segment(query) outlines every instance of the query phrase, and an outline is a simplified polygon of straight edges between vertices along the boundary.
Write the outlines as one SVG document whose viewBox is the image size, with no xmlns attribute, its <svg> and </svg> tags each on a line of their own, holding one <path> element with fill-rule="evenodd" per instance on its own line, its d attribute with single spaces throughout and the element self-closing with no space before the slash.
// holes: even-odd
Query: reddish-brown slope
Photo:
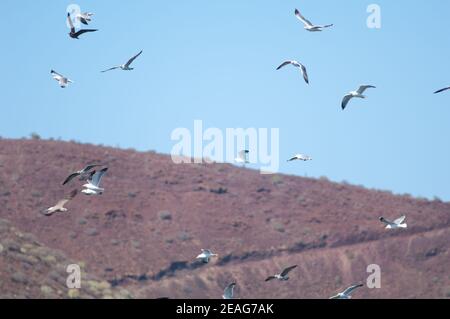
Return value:
<svg viewBox="0 0 450 319">
<path fill-rule="evenodd" d="M 280 175 L 268 176 L 229 165 L 174 165 L 169 156 L 56 141 L 16 140 L 0 140 L 0 217 L 8 219 L 22 230 L 33 234 L 46 245 L 63 251 L 72 258 L 85 261 L 95 274 L 120 285 L 129 285 L 140 279 L 141 285 L 150 286 L 149 281 L 167 279 L 173 272 L 178 279 L 189 274 L 182 269 L 197 267 L 191 262 L 201 248 L 209 247 L 220 252 L 221 257 L 218 262 L 224 272 L 227 267 L 243 267 L 249 262 L 273 259 L 286 254 L 297 254 L 312 249 L 319 254 L 328 252 L 325 248 L 342 247 L 362 242 L 380 240 L 395 241 L 399 238 L 448 228 L 450 224 L 450 204 L 395 196 L 387 192 L 381 192 L 319 180 Z M 40 209 L 50 206 L 73 188 L 81 184 L 77 181 L 66 188 L 60 185 L 69 172 L 95 161 L 107 162 L 110 168 L 103 181 L 106 193 L 99 197 L 79 196 L 68 205 L 69 213 L 46 217 L 38 213 Z M 378 216 L 396 217 L 404 213 L 408 215 L 408 230 L 403 232 L 386 232 L 378 221 Z M 165 219 L 164 211 L 169 212 L 171 219 Z M 332 283 L 324 282 L 324 287 L 334 287 Z M 412 266 L 412 271 L 420 271 Z M 380 250 L 377 255 L 386 253 Z"/>
</svg>

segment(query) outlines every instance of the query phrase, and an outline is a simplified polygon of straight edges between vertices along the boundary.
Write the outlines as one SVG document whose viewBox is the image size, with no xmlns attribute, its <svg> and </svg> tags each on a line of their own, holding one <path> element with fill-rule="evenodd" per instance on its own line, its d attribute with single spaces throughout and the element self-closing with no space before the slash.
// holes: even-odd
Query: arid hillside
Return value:
<svg viewBox="0 0 450 319">
<path fill-rule="evenodd" d="M 448 245 L 450 241 L 450 203 L 424 200 L 320 180 L 281 175 L 262 175 L 257 172 L 226 164 L 200 165 L 174 165 L 169 156 L 149 152 L 145 153 L 69 142 L 33 140 L 0 140 L 0 218 L 13 229 L 30 237 L 25 240 L 10 230 L 0 233 L 0 297 L 70 297 L 63 283 L 53 286 L 48 283 L 48 271 L 62 272 L 57 265 L 36 257 L 29 266 L 25 257 L 16 258 L 24 244 L 44 246 L 49 255 L 62 255 L 59 261 L 63 266 L 70 260 L 84 265 L 87 272 L 106 289 L 106 293 L 81 292 L 79 297 L 154 298 L 165 296 L 176 298 L 220 298 L 224 288 L 230 281 L 237 281 L 237 298 L 326 298 L 355 282 L 366 282 L 368 264 L 379 264 L 382 272 L 382 289 L 361 289 L 353 298 L 448 298 L 450 294 L 450 259 Z M 82 182 L 77 180 L 65 186 L 60 185 L 69 173 L 93 162 L 105 163 L 110 168 L 101 182 L 106 191 L 102 196 L 92 197 L 80 194 L 66 206 L 70 211 L 47 217 L 40 213 L 76 188 L 81 189 Z M 407 214 L 408 230 L 387 231 L 377 219 L 381 216 L 394 218 Z M 300 265 L 291 273 L 289 282 L 263 282 L 266 277 L 291 264 Z M 194 260 L 201 248 L 210 248 L 219 253 L 219 257 L 206 266 Z M 13 270 L 21 267 L 28 280 L 18 281 Z M 49 290 L 41 286 L 49 286 L 54 293 L 47 296 Z"/>
</svg>

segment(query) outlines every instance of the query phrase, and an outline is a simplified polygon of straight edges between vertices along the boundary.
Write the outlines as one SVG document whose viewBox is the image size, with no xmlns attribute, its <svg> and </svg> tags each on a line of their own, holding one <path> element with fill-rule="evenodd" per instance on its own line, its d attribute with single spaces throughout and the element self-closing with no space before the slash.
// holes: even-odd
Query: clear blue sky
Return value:
<svg viewBox="0 0 450 319">
<path fill-rule="evenodd" d="M 2 71 L 0 76 L 1 98 L 0 136 L 17 139 L 35 131 L 45 138 L 50 137 L 168 153 L 175 143 L 169 137 L 175 127 L 192 128 L 194 119 L 202 119 L 205 127 L 232 128 L 237 127 L 280 128 L 281 146 L 281 173 L 314 176 L 326 176 L 335 181 L 344 181 L 369 187 L 450 200 L 450 94 L 432 95 L 433 91 L 450 84 L 449 1 L 359 0 L 275 1 L 271 0 L 113 1 L 47 1 L 2 0 L 2 10 L 5 14 L 0 21 Z M 76 2 L 85 10 L 95 12 L 92 27 L 99 28 L 99 32 L 73 40 L 68 37 L 65 21 L 66 6 Z M 376 85 L 377 89 L 368 92 L 369 100 L 352 102 L 346 111 L 339 109 L 342 95 L 364 83 Z M 334 23 L 335 27 L 321 33 L 307 33 L 292 13 L 297 6 L 307 18 L 318 24 Z M 308 67 L 311 84 L 307 87 L 295 69 L 274 70 L 284 59 L 297 59 Z M 135 63 L 135 71 L 100 74 L 102 69 L 121 63 L 141 49 L 145 52 Z M 382 11 L 382 29 L 368 29 L 366 7 L 372 3 L 380 4 Z M 70 77 L 76 82 L 66 90 L 60 89 L 49 73 L 51 68 Z M 288 165 L 284 160 L 298 151 L 313 156 L 313 162 Z"/>
</svg>

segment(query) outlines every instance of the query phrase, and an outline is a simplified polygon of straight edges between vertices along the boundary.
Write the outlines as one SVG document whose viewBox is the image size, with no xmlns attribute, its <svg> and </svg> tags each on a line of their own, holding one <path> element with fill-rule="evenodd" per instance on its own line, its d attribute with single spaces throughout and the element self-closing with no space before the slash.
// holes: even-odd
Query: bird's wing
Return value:
<svg viewBox="0 0 450 319">
<path fill-rule="evenodd" d="M 369 85 L 362 85 L 358 88 L 357 93 L 361 94 L 364 93 L 365 90 L 369 88 L 376 88 L 375 86 Z"/>
<path fill-rule="evenodd" d="M 85 33 L 91 32 L 95 32 L 99 30 L 95 29 L 83 29 L 81 30 L 80 30 L 74 34 L 77 37 Z"/>
<path fill-rule="evenodd" d="M 67 20 L 69 24 L 71 31 L 71 32 L 75 32 L 75 28 L 72 21 L 70 14 L 71 13 L 67 13 Z"/>
<path fill-rule="evenodd" d="M 406 218 L 406 216 L 401 216 L 401 217 L 393 221 L 393 223 L 397 224 L 398 225 L 402 224 L 405 220 Z"/>
<path fill-rule="evenodd" d="M 281 276 L 286 276 L 289 272 L 297 267 L 297 265 L 295 265 L 284 269 L 282 273 L 281 272 Z"/>
<path fill-rule="evenodd" d="M 302 73 L 304 79 L 307 84 L 309 84 L 309 80 L 306 68 L 304 65 L 300 64 L 300 66 Z"/>
<path fill-rule="evenodd" d="M 266 278 L 265 281 L 266 282 L 270 281 L 276 278 L 275 276 L 270 276 Z"/>
<path fill-rule="evenodd" d="M 354 285 L 347 288 L 343 293 L 343 294 L 348 295 L 350 294 L 356 289 L 363 286 L 362 284 L 356 284 L 358 285 Z"/>
<path fill-rule="evenodd" d="M 334 24 L 327 24 L 329 25 L 323 25 L 319 27 L 321 28 L 328 28 L 334 26 Z"/>
<path fill-rule="evenodd" d="M 202 249 L 202 252 L 206 254 L 212 254 L 211 250 L 207 249 Z"/>
<path fill-rule="evenodd" d="M 436 92 L 433 93 L 436 94 L 443 92 L 447 90 L 450 90 L 450 87 L 447 87 L 436 91 Z"/>
<path fill-rule="evenodd" d="M 283 62 L 280 66 L 278 66 L 276 70 L 278 70 L 290 64 L 292 64 L 292 61 L 287 61 Z"/>
<path fill-rule="evenodd" d="M 69 182 L 74 178 L 80 175 L 77 171 L 76 173 L 74 173 L 68 176 L 65 181 L 64 181 L 62 185 L 66 185 Z"/>
<path fill-rule="evenodd" d="M 105 168 L 100 171 L 95 173 L 92 177 L 91 179 L 91 183 L 96 186 L 99 187 L 101 180 L 104 174 L 107 172 L 108 168 Z"/>
<path fill-rule="evenodd" d="M 388 225 L 389 225 L 393 223 L 389 220 L 383 217 L 380 217 L 379 220 L 385 224 Z"/>
<path fill-rule="evenodd" d="M 65 199 L 58 201 L 54 207 L 55 211 L 57 209 L 61 209 L 65 207 L 63 206 L 71 200 L 68 199 Z"/>
<path fill-rule="evenodd" d="M 125 65 L 125 67 L 129 67 L 137 57 L 138 57 L 142 54 L 143 50 L 141 50 L 141 51 L 130 59 L 128 61 Z"/>
<path fill-rule="evenodd" d="M 116 66 L 118 67 L 113 67 L 106 70 L 101 71 L 102 73 L 106 72 L 120 68 L 121 67 Z"/>
<path fill-rule="evenodd" d="M 59 81 L 59 80 L 64 78 L 64 76 L 60 74 L 53 70 L 51 70 L 51 74 L 53 75 L 55 79 Z"/>
<path fill-rule="evenodd" d="M 234 288 L 236 284 L 237 283 L 232 283 L 230 284 L 225 288 L 224 293 L 224 297 L 226 297 L 226 299 L 232 299 L 233 297 L 234 292 Z"/>
<path fill-rule="evenodd" d="M 340 295 L 338 294 L 336 295 L 329 298 L 330 299 L 340 299 Z"/>
<path fill-rule="evenodd" d="M 85 173 L 96 167 L 99 167 L 103 165 L 97 164 L 93 164 L 91 165 L 87 165 L 82 171 Z"/>
<path fill-rule="evenodd" d="M 295 9 L 295 16 L 300 20 L 307 26 L 313 26 L 313 25 L 310 21 L 303 17 L 299 10 L 297 9 Z"/>
<path fill-rule="evenodd" d="M 349 94 L 345 96 L 343 97 L 345 98 L 343 98 L 341 106 L 343 110 L 345 109 L 348 103 L 352 98 L 353 96 Z"/>
<path fill-rule="evenodd" d="M 297 160 L 297 156 L 295 156 L 291 158 L 288 160 L 288 162 L 291 161 Z"/>
</svg>

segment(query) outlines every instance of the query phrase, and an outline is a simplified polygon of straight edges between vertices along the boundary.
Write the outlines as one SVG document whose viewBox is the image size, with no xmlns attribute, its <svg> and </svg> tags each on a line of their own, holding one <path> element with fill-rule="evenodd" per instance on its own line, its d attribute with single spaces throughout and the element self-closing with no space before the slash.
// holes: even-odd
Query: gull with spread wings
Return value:
<svg viewBox="0 0 450 319">
<path fill-rule="evenodd" d="M 134 61 L 134 60 L 142 54 L 143 50 L 140 51 L 140 52 L 128 60 L 125 64 L 107 69 L 108 70 L 101 71 L 102 73 L 117 69 L 120 69 L 126 71 L 130 71 L 135 69 L 130 67 L 130 66 Z"/>
<path fill-rule="evenodd" d="M 348 287 L 346 290 L 345 290 L 330 298 L 328 299 L 350 299 L 352 298 L 351 294 L 355 289 L 365 286 L 362 284 L 359 284 Z"/>
<path fill-rule="evenodd" d="M 78 190 L 74 189 L 69 195 L 63 199 L 57 202 L 54 206 L 49 208 L 42 212 L 44 215 L 49 216 L 53 215 L 54 213 L 61 212 L 66 212 L 69 210 L 68 209 L 64 207 L 64 206 L 76 196 L 78 192 Z"/>
<path fill-rule="evenodd" d="M 367 97 L 366 96 L 362 94 L 369 88 L 376 88 L 375 86 L 369 85 L 361 85 L 356 91 L 352 91 L 350 92 L 346 95 L 344 97 L 341 104 L 341 105 L 343 111 L 346 107 L 349 101 L 353 98 L 360 98 L 364 99 Z"/>
<path fill-rule="evenodd" d="M 297 265 L 295 265 L 284 269 L 280 274 L 275 274 L 277 275 L 270 276 L 265 280 L 266 282 L 270 281 L 274 279 L 277 279 L 281 281 L 285 281 L 289 280 L 288 273 L 297 267 Z"/>
<path fill-rule="evenodd" d="M 108 169 L 107 167 L 97 172 L 93 172 L 88 180 L 86 184 L 83 185 L 84 189 L 80 191 L 86 195 L 102 195 L 104 191 L 104 188 L 100 188 L 100 183 L 102 178 L 107 171 Z"/>
<path fill-rule="evenodd" d="M 304 79 L 307 84 L 309 84 L 309 80 L 306 68 L 305 66 L 297 61 L 293 60 L 289 60 L 284 62 L 275 70 L 278 70 L 288 65 L 292 65 L 295 67 L 299 68 L 301 71 Z"/>
<path fill-rule="evenodd" d="M 66 185 L 68 183 L 73 179 L 78 176 L 80 176 L 80 180 L 84 180 L 90 176 L 90 172 L 93 168 L 102 166 L 104 165 L 94 164 L 92 165 L 88 165 L 82 169 L 71 174 L 66 178 L 62 185 Z"/>
<path fill-rule="evenodd" d="M 379 220 L 386 225 L 386 229 L 392 229 L 407 228 L 407 224 L 405 223 L 406 217 L 407 216 L 401 216 L 401 217 L 396 219 L 393 221 L 391 221 L 383 217 L 380 217 Z"/>
<path fill-rule="evenodd" d="M 315 25 L 308 20 L 302 15 L 298 9 L 295 9 L 295 16 L 306 26 L 304 27 L 307 31 L 314 32 L 319 32 L 323 30 L 321 29 L 332 27 L 333 25 L 334 24 L 322 25 Z"/>
<path fill-rule="evenodd" d="M 53 70 L 51 70 L 51 74 L 54 80 L 56 80 L 61 88 L 65 88 L 67 87 L 69 83 L 73 83 L 73 81 L 66 77 Z"/>
</svg>

